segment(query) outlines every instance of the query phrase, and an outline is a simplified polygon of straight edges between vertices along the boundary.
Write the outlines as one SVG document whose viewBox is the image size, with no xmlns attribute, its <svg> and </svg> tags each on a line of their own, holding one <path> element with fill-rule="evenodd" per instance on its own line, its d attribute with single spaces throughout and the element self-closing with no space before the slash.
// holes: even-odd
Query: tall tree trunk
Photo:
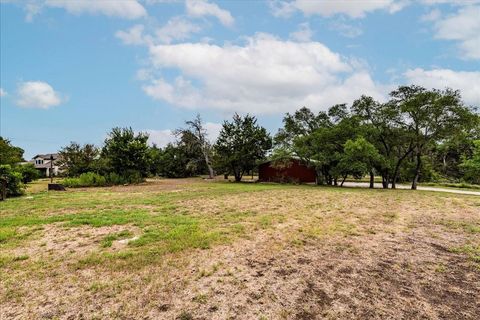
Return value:
<svg viewBox="0 0 480 320">
<path fill-rule="evenodd" d="M 413 150 L 413 148 L 409 147 L 409 148 L 405 154 L 397 161 L 392 179 L 392 184 L 391 188 L 394 189 L 396 189 L 396 182 L 397 182 L 400 169 L 401 165 L 403 161 Z"/>
<path fill-rule="evenodd" d="M 215 175 L 215 174 L 209 159 L 208 152 L 207 150 L 204 150 L 204 155 L 205 161 L 209 171 L 209 179 L 213 179 Z"/>
<path fill-rule="evenodd" d="M 331 175 L 328 175 L 327 182 L 328 185 L 333 185 L 333 179 Z"/>
<path fill-rule="evenodd" d="M 415 175 L 412 184 L 411 189 L 416 191 L 419 178 L 421 167 L 422 166 L 421 153 L 417 151 L 416 159 L 417 161 L 415 162 L 417 162 L 415 170 Z"/>
<path fill-rule="evenodd" d="M 384 173 L 382 176 L 382 185 L 383 189 L 388 189 L 389 181 L 389 177 L 387 173 Z"/>
<path fill-rule="evenodd" d="M 235 172 L 234 176 L 235 178 L 235 182 L 239 182 L 241 181 L 241 177 L 240 173 Z"/>
<path fill-rule="evenodd" d="M 374 175 L 373 171 L 370 171 L 370 181 L 369 188 L 373 189 L 374 187 Z"/>
<path fill-rule="evenodd" d="M 334 186 L 338 186 L 338 179 L 336 178 L 333 179 L 333 184 Z"/>
<path fill-rule="evenodd" d="M 347 175 L 344 175 L 341 183 L 340 185 L 342 188 L 347 177 Z"/>
</svg>

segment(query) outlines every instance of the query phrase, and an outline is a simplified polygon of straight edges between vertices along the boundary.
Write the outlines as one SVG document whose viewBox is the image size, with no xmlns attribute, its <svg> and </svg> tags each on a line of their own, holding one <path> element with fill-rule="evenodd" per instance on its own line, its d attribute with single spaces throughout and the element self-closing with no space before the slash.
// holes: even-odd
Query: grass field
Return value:
<svg viewBox="0 0 480 320">
<path fill-rule="evenodd" d="M 354 318 L 367 319 L 478 319 L 480 312 L 480 197 L 463 195 L 403 190 L 378 190 L 243 183 L 207 182 L 200 179 L 150 181 L 144 185 L 70 190 L 66 192 L 44 192 L 42 182 L 32 186 L 27 196 L 0 202 L 0 319 L 322 319 Z"/>
</svg>

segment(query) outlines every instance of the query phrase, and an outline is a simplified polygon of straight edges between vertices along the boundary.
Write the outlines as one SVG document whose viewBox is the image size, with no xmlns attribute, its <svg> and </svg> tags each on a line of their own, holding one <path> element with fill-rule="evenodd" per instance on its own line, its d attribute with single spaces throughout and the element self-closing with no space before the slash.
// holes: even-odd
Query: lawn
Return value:
<svg viewBox="0 0 480 320">
<path fill-rule="evenodd" d="M 29 189 L 29 195 L 0 203 L 0 319 L 255 319 L 380 318 L 401 319 L 424 318 L 478 319 L 480 312 L 480 198 L 475 196 L 404 190 L 376 190 L 246 183 L 210 182 L 199 179 L 152 180 L 142 185 L 70 190 L 66 192 L 44 192 L 41 182 Z"/>
</svg>

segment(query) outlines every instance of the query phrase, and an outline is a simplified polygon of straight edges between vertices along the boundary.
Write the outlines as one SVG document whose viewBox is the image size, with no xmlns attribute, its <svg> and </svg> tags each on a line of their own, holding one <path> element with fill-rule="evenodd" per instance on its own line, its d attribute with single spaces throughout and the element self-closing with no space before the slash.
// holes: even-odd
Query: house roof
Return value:
<svg viewBox="0 0 480 320">
<path fill-rule="evenodd" d="M 50 158 L 52 155 L 54 160 L 55 160 L 59 158 L 59 154 L 57 153 L 51 153 L 49 154 L 39 154 L 33 157 L 33 159 L 41 158 L 42 159 L 46 160 L 50 160 Z"/>
</svg>

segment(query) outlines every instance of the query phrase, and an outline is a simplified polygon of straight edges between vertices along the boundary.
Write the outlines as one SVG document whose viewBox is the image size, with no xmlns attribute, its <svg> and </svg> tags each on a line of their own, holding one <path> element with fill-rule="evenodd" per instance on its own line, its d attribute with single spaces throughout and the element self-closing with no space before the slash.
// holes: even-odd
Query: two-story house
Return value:
<svg viewBox="0 0 480 320">
<path fill-rule="evenodd" d="M 30 162 L 34 164 L 35 168 L 41 172 L 43 176 L 50 177 L 50 172 L 52 169 L 52 176 L 56 176 L 62 173 L 62 169 L 59 165 L 59 154 L 55 153 L 56 154 L 40 154 L 35 156 Z"/>
</svg>

